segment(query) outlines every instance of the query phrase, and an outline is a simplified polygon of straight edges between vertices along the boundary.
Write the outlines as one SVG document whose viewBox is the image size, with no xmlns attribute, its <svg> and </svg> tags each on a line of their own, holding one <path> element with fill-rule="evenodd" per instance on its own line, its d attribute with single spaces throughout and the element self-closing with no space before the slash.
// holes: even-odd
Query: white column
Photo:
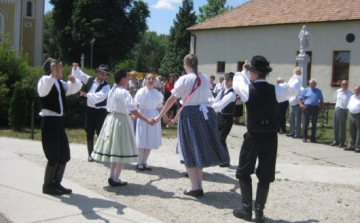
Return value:
<svg viewBox="0 0 360 223">
<path fill-rule="evenodd" d="M 307 79 L 308 73 L 307 66 L 310 61 L 310 57 L 306 54 L 302 55 L 299 54 L 296 58 L 296 60 L 298 63 L 298 67 L 301 69 L 302 73 L 302 87 L 306 88 L 308 83 L 307 84 Z"/>
</svg>

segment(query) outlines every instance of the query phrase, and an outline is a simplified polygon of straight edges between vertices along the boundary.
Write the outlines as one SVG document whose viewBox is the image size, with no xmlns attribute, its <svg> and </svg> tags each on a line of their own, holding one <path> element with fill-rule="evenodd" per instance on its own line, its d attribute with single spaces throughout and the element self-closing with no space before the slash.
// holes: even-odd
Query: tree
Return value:
<svg viewBox="0 0 360 223">
<path fill-rule="evenodd" d="M 203 22 L 206 20 L 216 16 L 217 15 L 227 11 L 230 9 L 232 9 L 232 7 L 226 6 L 225 8 L 225 5 L 227 1 L 225 0 L 207 0 L 208 3 L 200 7 L 199 8 L 198 22 Z"/>
<path fill-rule="evenodd" d="M 43 60 L 45 61 L 47 57 L 58 58 L 60 57 L 60 51 L 58 41 L 58 36 L 56 35 L 52 35 L 57 32 L 56 31 L 54 25 L 53 15 L 53 11 L 48 11 L 44 16 L 44 49 Z"/>
<path fill-rule="evenodd" d="M 13 94 L 16 82 L 22 80 L 22 76 L 26 75 L 28 72 L 27 57 L 20 52 L 19 52 L 18 56 L 15 49 L 13 49 L 12 44 L 9 39 L 9 35 L 8 34 L 4 36 L 0 34 L 0 126 L 4 125 L 8 125 L 8 112 L 11 95 Z"/>
<path fill-rule="evenodd" d="M 193 8 L 193 0 L 183 0 L 182 5 L 179 9 L 179 11 L 176 15 L 176 17 L 174 20 L 174 25 L 170 29 L 170 34 L 165 53 L 164 57 L 162 60 L 161 66 L 159 70 L 159 74 L 167 76 L 169 74 L 175 72 L 181 73 L 184 70 L 183 65 L 183 59 L 190 51 L 190 43 L 191 33 L 186 29 L 196 24 L 196 20 L 197 18 Z"/>
<path fill-rule="evenodd" d="M 93 46 L 93 67 L 97 67 L 98 65 L 103 63 L 112 66 L 117 62 L 125 58 L 131 50 L 135 43 L 139 42 L 139 33 L 143 32 L 147 29 L 146 20 L 150 14 L 147 3 L 142 1 L 126 0 L 114 0 L 110 1 L 96 0 L 83 0 L 79 1 L 73 0 L 50 0 L 50 3 L 54 5 L 53 12 L 53 26 L 57 33 L 52 33 L 53 36 L 57 35 L 57 42 L 62 60 L 67 63 L 80 60 L 81 54 L 85 53 L 85 64 L 91 64 L 91 47 L 90 40 L 97 39 Z"/>
<path fill-rule="evenodd" d="M 10 103 L 10 107 L 8 112 L 9 118 L 9 123 L 12 129 L 16 131 L 21 131 L 21 129 L 25 126 L 26 122 L 27 114 L 27 102 L 25 90 L 23 88 L 21 82 L 16 82 L 15 86 L 15 90 L 11 99 Z"/>
</svg>

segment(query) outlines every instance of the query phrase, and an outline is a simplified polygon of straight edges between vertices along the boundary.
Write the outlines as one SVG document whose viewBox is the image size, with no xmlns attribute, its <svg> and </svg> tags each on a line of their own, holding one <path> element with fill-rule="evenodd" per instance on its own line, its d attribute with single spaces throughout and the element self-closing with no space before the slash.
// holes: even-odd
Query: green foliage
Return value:
<svg viewBox="0 0 360 223">
<path fill-rule="evenodd" d="M 186 29 L 196 24 L 197 18 L 193 8 L 193 0 L 183 0 L 182 5 L 179 9 L 179 11 L 176 15 L 176 17 L 174 20 L 174 24 L 170 30 L 170 34 L 164 57 L 163 57 L 160 68 L 158 74 L 167 76 L 167 75 L 174 72 L 181 73 L 183 70 L 183 59 L 190 51 L 190 41 L 191 33 Z"/>
<path fill-rule="evenodd" d="M 232 9 L 232 6 L 231 8 L 228 6 L 225 7 L 225 5 L 227 1 L 225 0 L 207 0 L 208 3 L 200 7 L 199 8 L 198 22 L 203 22 L 206 20 L 216 16 L 217 15 L 227 11 L 230 9 Z"/>
<path fill-rule="evenodd" d="M 56 31 L 54 24 L 53 15 L 53 11 L 48 11 L 44 16 L 44 26 L 43 30 L 44 36 L 44 51 L 43 58 L 44 62 L 48 57 L 57 58 L 61 57 L 60 56 L 59 52 L 61 52 L 57 43 L 58 39 L 58 35 L 52 35 L 57 32 Z"/>
<path fill-rule="evenodd" d="M 166 47 L 166 43 L 169 36 L 163 35 L 159 35 L 155 32 L 148 32 L 142 33 L 140 42 L 137 44 L 135 46 L 131 52 L 130 59 L 123 61 L 119 64 L 119 67 L 128 71 L 134 70 L 142 72 L 149 72 L 153 67 L 156 71 L 160 68 L 161 62 L 164 56 Z"/>
<path fill-rule="evenodd" d="M 12 129 L 16 131 L 21 131 L 21 129 L 25 126 L 26 122 L 27 106 L 27 102 L 25 90 L 24 90 L 21 82 L 16 82 L 15 86 L 15 90 L 11 99 L 10 103 L 10 107 L 8 112 L 9 118 L 9 123 Z"/>
<path fill-rule="evenodd" d="M 14 91 L 15 86 L 15 82 L 21 81 L 22 75 L 26 75 L 28 71 L 27 59 L 26 55 L 22 55 L 21 52 L 17 56 L 16 50 L 12 49 L 12 44 L 9 39 L 9 35 L 4 36 L 0 34 L 0 99 L 2 99 L 0 103 L 1 107 L 0 110 L 0 126 L 9 124 L 8 123 L 9 118 L 8 113 L 10 99 Z"/>
<path fill-rule="evenodd" d="M 85 53 L 85 64 L 90 68 L 91 58 L 91 46 L 90 41 L 94 38 L 96 40 L 93 46 L 93 69 L 100 64 L 107 64 L 111 67 L 115 65 L 118 61 L 125 59 L 134 45 L 140 40 L 139 33 L 143 32 L 147 29 L 146 20 L 150 14 L 147 3 L 142 1 L 126 0 L 109 1 L 97 0 L 83 0 L 79 1 L 71 0 L 49 0 L 54 6 L 52 13 L 53 23 L 53 28 L 50 32 L 58 47 L 58 50 L 50 46 L 44 48 L 49 50 L 48 54 L 53 56 L 58 52 L 65 63 L 79 62 L 82 53 Z"/>
</svg>

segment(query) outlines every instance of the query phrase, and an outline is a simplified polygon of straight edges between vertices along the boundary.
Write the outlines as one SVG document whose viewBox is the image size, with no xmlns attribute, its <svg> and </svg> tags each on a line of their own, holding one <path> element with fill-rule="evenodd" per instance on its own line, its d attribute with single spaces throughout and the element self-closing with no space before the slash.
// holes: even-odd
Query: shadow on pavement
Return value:
<svg viewBox="0 0 360 223">
<path fill-rule="evenodd" d="M 55 198 L 59 198 L 61 202 L 62 202 L 66 204 L 76 206 L 80 209 L 82 214 L 86 219 L 91 220 L 101 220 L 105 222 L 110 222 L 110 221 L 97 214 L 96 210 L 93 209 L 97 208 L 102 209 L 115 208 L 117 209 L 117 213 L 118 215 L 122 215 L 124 214 L 123 209 L 127 207 L 117 202 L 96 198 L 90 198 L 86 196 L 79 194 L 69 194 L 69 196 L 52 196 Z"/>
</svg>

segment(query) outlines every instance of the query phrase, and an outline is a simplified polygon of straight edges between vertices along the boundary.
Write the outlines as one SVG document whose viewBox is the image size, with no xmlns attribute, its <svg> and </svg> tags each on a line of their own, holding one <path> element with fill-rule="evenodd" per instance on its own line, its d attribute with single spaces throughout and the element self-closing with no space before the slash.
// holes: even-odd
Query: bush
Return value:
<svg viewBox="0 0 360 223">
<path fill-rule="evenodd" d="M 15 90 L 11 99 L 10 104 L 9 113 L 8 111 L 9 119 L 9 123 L 12 129 L 16 131 L 21 131 L 21 130 L 25 125 L 27 120 L 26 119 L 27 116 L 23 114 L 27 114 L 27 103 L 26 94 L 22 86 L 21 82 L 16 82 L 15 86 Z"/>
<path fill-rule="evenodd" d="M 22 54 L 21 51 L 17 56 L 16 50 L 12 49 L 12 44 L 9 39 L 9 35 L 4 36 L 0 34 L 0 100 L 1 98 L 0 107 L 1 107 L 0 112 L 0 126 L 5 125 L 7 126 L 9 118 L 8 114 L 10 99 L 14 92 L 15 87 L 15 83 L 22 80 L 22 75 L 28 74 L 27 56 Z"/>
</svg>

